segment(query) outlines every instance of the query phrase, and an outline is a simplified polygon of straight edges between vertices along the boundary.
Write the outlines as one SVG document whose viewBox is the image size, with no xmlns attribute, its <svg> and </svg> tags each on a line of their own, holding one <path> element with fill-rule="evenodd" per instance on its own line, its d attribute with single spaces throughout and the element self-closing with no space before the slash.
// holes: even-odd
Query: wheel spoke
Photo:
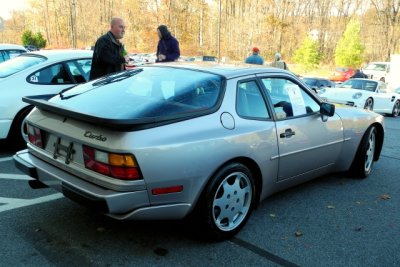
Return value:
<svg viewBox="0 0 400 267">
<path fill-rule="evenodd" d="M 375 134 L 376 133 L 372 132 L 369 138 L 368 145 L 365 158 L 365 170 L 367 170 L 367 171 L 371 168 L 373 160 L 375 149 Z"/>
</svg>

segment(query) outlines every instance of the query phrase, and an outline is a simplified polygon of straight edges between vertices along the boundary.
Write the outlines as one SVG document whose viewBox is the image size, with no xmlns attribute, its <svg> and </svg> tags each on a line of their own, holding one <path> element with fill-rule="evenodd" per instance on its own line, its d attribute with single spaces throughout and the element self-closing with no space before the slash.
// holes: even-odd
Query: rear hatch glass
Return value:
<svg viewBox="0 0 400 267">
<path fill-rule="evenodd" d="M 53 112 L 60 113 L 66 111 L 81 119 L 89 120 L 78 116 L 81 114 L 95 118 L 104 123 L 110 120 L 114 123 L 128 124 L 127 120 L 136 123 L 156 122 L 202 115 L 216 110 L 224 87 L 224 78 L 215 74 L 200 71 L 161 66 L 159 67 L 145 67 L 122 72 L 80 85 L 66 91 L 61 92 L 46 103 L 41 102 L 42 106 L 52 106 Z"/>
</svg>

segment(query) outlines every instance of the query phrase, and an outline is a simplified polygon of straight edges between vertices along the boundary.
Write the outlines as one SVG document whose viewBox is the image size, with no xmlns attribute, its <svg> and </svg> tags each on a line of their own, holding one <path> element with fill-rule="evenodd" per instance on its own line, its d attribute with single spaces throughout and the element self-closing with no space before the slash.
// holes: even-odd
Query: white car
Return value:
<svg viewBox="0 0 400 267">
<path fill-rule="evenodd" d="M 369 79 L 378 80 L 384 82 L 386 82 L 386 77 L 390 70 L 390 62 L 371 62 L 363 69 L 363 73 L 367 75 Z"/>
<path fill-rule="evenodd" d="M 400 112 L 400 94 L 390 90 L 387 87 L 385 83 L 368 79 L 354 78 L 356 79 L 351 79 L 341 84 L 335 88 L 326 88 L 321 91 L 320 96 L 330 102 L 343 104 L 375 111 L 375 112 L 380 113 L 388 114 L 394 117 L 398 116 Z"/>
<path fill-rule="evenodd" d="M 65 89 L 89 80 L 90 68 L 90 63 L 92 59 L 93 51 L 81 50 L 42 50 L 38 51 L 25 53 L 19 56 L 0 64 L 0 89 L 1 93 L 0 102 L 0 140 L 7 139 L 13 143 L 19 145 L 25 143 L 22 129 L 23 121 L 33 107 L 22 101 L 22 97 L 29 95 L 54 95 Z"/>
<path fill-rule="evenodd" d="M 13 58 L 23 53 L 29 52 L 28 51 L 24 46 L 12 44 L 0 44 L 0 63 L 4 62 Z"/>
</svg>

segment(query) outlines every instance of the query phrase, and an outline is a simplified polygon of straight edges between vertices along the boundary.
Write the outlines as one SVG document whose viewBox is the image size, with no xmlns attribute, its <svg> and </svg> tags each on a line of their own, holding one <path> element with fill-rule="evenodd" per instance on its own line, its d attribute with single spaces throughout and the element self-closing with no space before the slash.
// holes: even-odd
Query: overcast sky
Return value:
<svg viewBox="0 0 400 267">
<path fill-rule="evenodd" d="M 0 17 L 1 17 L 6 20 L 10 18 L 10 12 L 13 10 L 26 8 L 28 0 L 0 0 Z"/>
</svg>

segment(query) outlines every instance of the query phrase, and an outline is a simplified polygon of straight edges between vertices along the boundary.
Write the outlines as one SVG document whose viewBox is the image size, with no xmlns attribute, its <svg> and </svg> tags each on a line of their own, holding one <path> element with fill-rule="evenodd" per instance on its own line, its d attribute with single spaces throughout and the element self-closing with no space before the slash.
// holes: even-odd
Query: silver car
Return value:
<svg viewBox="0 0 400 267">
<path fill-rule="evenodd" d="M 48 101 L 26 96 L 24 100 L 35 107 L 27 118 L 29 139 L 28 148 L 14 155 L 15 165 L 35 179 L 29 182 L 33 188 L 51 187 L 63 193 L 66 197 L 95 209 L 115 219 L 155 220 L 160 219 L 180 219 L 195 213 L 206 234 L 219 240 L 231 237 L 241 229 L 258 203 L 273 193 L 328 173 L 350 171 L 356 177 L 365 178 L 371 173 L 373 163 L 379 159 L 384 137 L 383 117 L 373 112 L 346 106 L 338 107 L 324 102 L 291 73 L 280 69 L 248 66 L 244 67 L 217 65 L 201 66 L 175 63 L 170 65 L 155 64 L 107 76 L 60 93 Z"/>
</svg>

